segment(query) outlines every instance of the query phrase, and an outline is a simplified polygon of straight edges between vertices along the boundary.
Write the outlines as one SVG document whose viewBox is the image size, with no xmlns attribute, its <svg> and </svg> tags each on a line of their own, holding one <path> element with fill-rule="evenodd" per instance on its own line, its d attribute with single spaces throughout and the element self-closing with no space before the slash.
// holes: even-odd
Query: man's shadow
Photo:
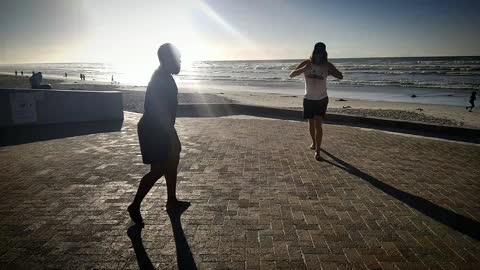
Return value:
<svg viewBox="0 0 480 270">
<path fill-rule="evenodd" d="M 143 227 L 143 224 L 135 224 L 127 229 L 127 234 L 130 239 L 132 243 L 137 260 L 138 265 L 140 270 L 150 270 L 155 269 L 145 250 L 141 236 Z"/>
<path fill-rule="evenodd" d="M 179 208 L 167 210 L 172 226 L 176 247 L 177 261 L 178 269 L 183 270 L 183 269 L 196 270 L 197 268 L 195 261 L 191 252 L 191 250 L 183 230 L 181 223 L 181 214 L 189 208 L 184 206 L 183 208 Z"/>
<path fill-rule="evenodd" d="M 373 186 L 387 194 L 401 201 L 410 207 L 415 209 L 425 215 L 461 233 L 469 236 L 477 240 L 480 240 L 480 223 L 474 220 L 437 205 L 425 199 L 415 195 L 405 192 L 387 184 L 360 170 L 348 163 L 336 157 L 330 153 L 322 149 L 321 151 L 337 163 L 326 160 L 324 161 L 364 180 L 368 182 Z"/>
<path fill-rule="evenodd" d="M 183 269 L 196 270 L 197 267 L 190 249 L 190 247 L 184 233 L 181 223 L 181 214 L 189 208 L 187 207 L 170 210 L 166 210 L 171 221 L 176 247 L 177 261 L 178 269 L 183 270 Z M 128 228 L 127 233 L 132 243 L 136 256 L 139 269 L 144 270 L 148 270 L 155 269 L 144 247 L 141 235 L 143 226 L 136 224 Z"/>
</svg>

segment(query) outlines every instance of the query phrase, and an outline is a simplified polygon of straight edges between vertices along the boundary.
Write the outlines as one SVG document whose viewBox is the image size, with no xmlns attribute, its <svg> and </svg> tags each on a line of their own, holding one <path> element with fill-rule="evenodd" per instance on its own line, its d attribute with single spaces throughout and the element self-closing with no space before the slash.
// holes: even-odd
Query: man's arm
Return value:
<svg viewBox="0 0 480 270">
<path fill-rule="evenodd" d="M 334 77 L 338 79 L 343 79 L 343 74 L 339 71 L 337 69 L 332 63 L 328 62 L 328 75 L 332 75 Z"/>
</svg>

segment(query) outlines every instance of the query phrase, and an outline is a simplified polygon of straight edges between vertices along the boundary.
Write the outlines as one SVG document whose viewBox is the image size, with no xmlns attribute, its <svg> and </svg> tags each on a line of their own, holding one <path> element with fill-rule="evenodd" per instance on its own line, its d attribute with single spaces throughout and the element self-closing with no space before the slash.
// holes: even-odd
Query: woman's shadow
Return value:
<svg viewBox="0 0 480 270">
<path fill-rule="evenodd" d="M 181 224 L 181 214 L 186 211 L 188 207 L 174 209 L 167 210 L 167 212 L 171 222 L 176 246 L 177 261 L 178 269 L 189 269 L 195 270 L 197 267 Z M 127 234 L 131 241 L 135 252 L 139 269 L 146 270 L 155 269 L 144 247 L 141 235 L 143 227 L 143 225 L 136 224 L 128 228 Z"/>
<path fill-rule="evenodd" d="M 370 183 L 374 187 L 388 195 L 399 200 L 408 206 L 431 218 L 436 221 L 445 225 L 455 230 L 476 240 L 480 240 L 480 223 L 477 221 L 454 212 L 453 211 L 435 204 L 421 197 L 401 190 L 381 181 L 328 152 L 322 149 L 321 151 L 323 152 L 335 162 L 324 160 L 325 162 L 337 167 L 351 174 L 356 176 L 365 181 Z"/>
</svg>

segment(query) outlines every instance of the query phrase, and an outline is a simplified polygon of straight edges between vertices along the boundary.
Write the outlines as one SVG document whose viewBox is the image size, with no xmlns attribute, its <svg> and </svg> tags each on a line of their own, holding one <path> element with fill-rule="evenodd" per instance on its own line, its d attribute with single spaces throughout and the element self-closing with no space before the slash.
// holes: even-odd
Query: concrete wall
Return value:
<svg viewBox="0 0 480 270">
<path fill-rule="evenodd" d="M 123 108 L 122 93 L 115 91 L 86 91 L 64 90 L 18 89 L 0 89 L 0 145 L 15 144 L 32 141 L 100 132 L 120 130 L 123 121 Z"/>
<path fill-rule="evenodd" d="M 22 125 L 37 125 L 82 122 L 112 120 L 123 120 L 123 114 L 122 93 L 114 91 L 103 92 L 85 91 L 61 90 L 46 90 L 0 89 L 0 127 Z M 22 104 L 30 107 L 21 109 Z"/>
</svg>

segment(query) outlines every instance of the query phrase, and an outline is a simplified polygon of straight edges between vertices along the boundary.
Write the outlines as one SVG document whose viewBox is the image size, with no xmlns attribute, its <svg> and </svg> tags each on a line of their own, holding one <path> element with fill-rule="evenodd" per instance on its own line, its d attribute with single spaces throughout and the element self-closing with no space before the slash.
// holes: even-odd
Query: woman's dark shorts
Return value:
<svg viewBox="0 0 480 270">
<path fill-rule="evenodd" d="M 320 100 L 313 100 L 305 99 L 304 97 L 303 103 L 303 107 L 304 109 L 303 114 L 303 118 L 306 119 L 313 119 L 315 115 L 316 116 L 319 116 L 324 117 L 326 113 L 329 100 L 328 97 L 327 97 Z"/>
</svg>

